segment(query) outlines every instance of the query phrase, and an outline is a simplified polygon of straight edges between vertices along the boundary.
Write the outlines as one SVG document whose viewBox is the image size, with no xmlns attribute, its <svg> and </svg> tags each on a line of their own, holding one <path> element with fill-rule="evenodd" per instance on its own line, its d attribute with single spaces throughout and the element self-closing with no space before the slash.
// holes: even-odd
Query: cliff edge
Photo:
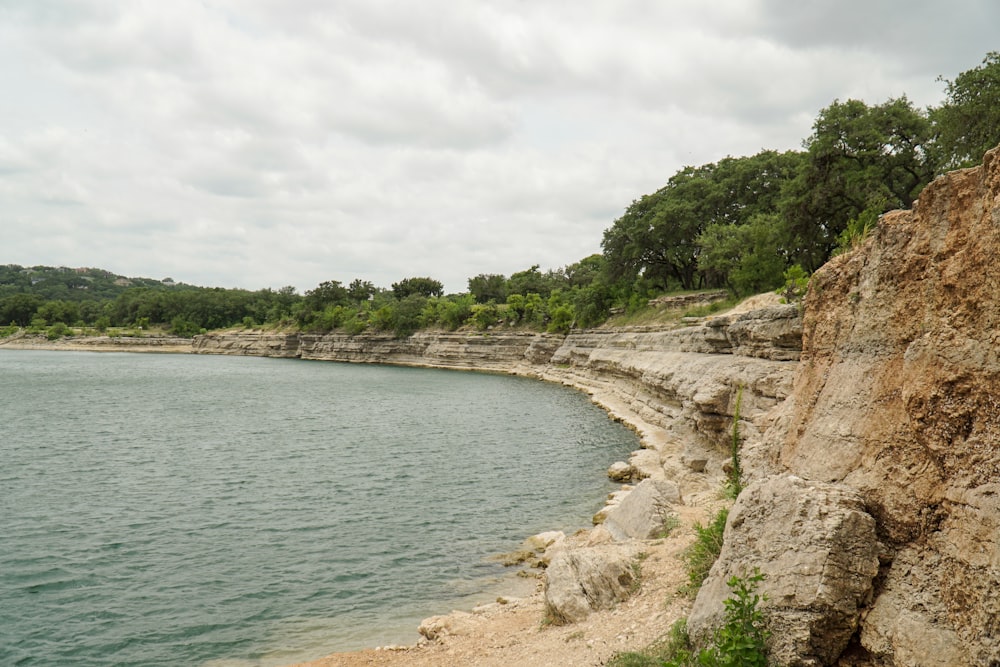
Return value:
<svg viewBox="0 0 1000 667">
<path fill-rule="evenodd" d="M 709 626 L 725 592 L 719 583 L 757 563 L 766 574 L 767 608 L 780 631 L 772 635 L 772 658 L 789 665 L 1000 665 L 1000 453 L 1000 180 L 1000 147 L 986 154 L 982 166 L 946 174 L 929 185 L 911 210 L 887 213 L 860 248 L 832 260 L 812 277 L 803 321 L 803 351 L 789 399 L 772 414 L 774 422 L 755 446 L 749 467 L 754 481 L 736 503 L 727 526 L 727 547 L 696 603 L 691 619 L 696 632 Z"/>
</svg>

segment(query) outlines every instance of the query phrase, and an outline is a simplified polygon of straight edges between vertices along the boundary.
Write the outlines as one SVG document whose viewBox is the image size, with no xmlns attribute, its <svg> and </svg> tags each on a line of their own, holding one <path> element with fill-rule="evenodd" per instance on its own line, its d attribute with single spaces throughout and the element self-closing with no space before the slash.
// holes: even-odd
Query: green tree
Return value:
<svg viewBox="0 0 1000 667">
<path fill-rule="evenodd" d="M 806 142 L 807 154 L 805 166 L 783 192 L 779 209 L 789 228 L 791 248 L 789 262 L 798 263 L 811 272 L 824 263 L 837 246 L 838 238 L 851 221 L 876 204 L 880 213 L 897 208 L 908 208 L 933 176 L 935 166 L 927 151 L 932 131 L 927 116 L 914 108 L 906 98 L 902 97 L 872 107 L 859 100 L 837 101 L 821 111 Z"/>
<path fill-rule="evenodd" d="M 698 240 L 702 250 L 698 259 L 699 268 L 709 277 L 711 283 L 723 285 L 739 297 L 773 289 L 782 284 L 786 263 L 784 247 L 786 243 L 785 227 L 781 218 L 775 214 L 759 214 L 745 224 L 736 225 L 715 223 L 706 227 Z"/>
<path fill-rule="evenodd" d="M 0 299 L 0 323 L 6 324 L 13 323 L 23 327 L 29 326 L 37 310 L 45 302 L 39 295 L 25 293 L 19 293 Z"/>
<path fill-rule="evenodd" d="M 553 288 L 552 281 L 539 270 L 540 265 L 536 264 L 523 271 L 513 273 L 507 281 L 507 294 L 517 294 L 526 295 L 530 293 L 535 293 L 540 295 L 544 298 L 551 294 Z"/>
<path fill-rule="evenodd" d="M 933 123 L 935 136 L 935 150 L 939 171 L 977 165 L 986 151 L 1000 145 L 1000 52 L 993 51 L 988 53 L 979 67 L 960 73 L 953 82 L 940 78 L 946 85 L 946 101 L 939 107 L 932 110 L 930 115 Z"/>
<path fill-rule="evenodd" d="M 698 265 L 706 228 L 747 224 L 755 216 L 773 214 L 782 200 L 782 191 L 804 168 L 803 153 L 764 151 L 754 156 L 725 159 L 698 167 L 687 167 L 673 176 L 663 188 L 634 202 L 618 220 L 605 232 L 602 244 L 609 283 L 633 284 L 641 277 L 647 286 L 663 290 L 675 286 L 690 290 L 703 285 L 709 276 Z"/>
<path fill-rule="evenodd" d="M 359 303 L 370 300 L 376 291 L 374 284 L 369 281 L 364 281 L 360 279 L 354 279 L 349 285 L 347 289 L 349 298 L 354 302 Z"/>
<path fill-rule="evenodd" d="M 468 288 L 477 303 L 484 304 L 490 301 L 503 302 L 507 297 L 507 278 L 501 274 L 480 274 L 468 280 Z"/>
<path fill-rule="evenodd" d="M 417 295 L 425 297 L 439 297 L 443 295 L 443 283 L 428 277 L 414 277 L 412 278 L 406 278 L 391 285 L 393 295 L 398 299 L 402 300 L 412 295 Z"/>
</svg>

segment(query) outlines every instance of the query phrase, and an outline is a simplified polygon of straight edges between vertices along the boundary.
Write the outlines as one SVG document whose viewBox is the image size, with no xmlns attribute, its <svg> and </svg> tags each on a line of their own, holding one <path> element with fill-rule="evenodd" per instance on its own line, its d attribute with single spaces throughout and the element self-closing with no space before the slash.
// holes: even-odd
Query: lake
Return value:
<svg viewBox="0 0 1000 667">
<path fill-rule="evenodd" d="M 0 350 L 0 665 L 279 665 L 368 646 L 414 642 L 420 618 L 492 599 L 511 575 L 490 557 L 516 549 L 525 537 L 543 530 L 584 528 L 612 486 L 604 474 L 608 465 L 638 447 L 637 437 L 577 391 L 529 379 L 467 372 L 245 357 Z"/>
</svg>

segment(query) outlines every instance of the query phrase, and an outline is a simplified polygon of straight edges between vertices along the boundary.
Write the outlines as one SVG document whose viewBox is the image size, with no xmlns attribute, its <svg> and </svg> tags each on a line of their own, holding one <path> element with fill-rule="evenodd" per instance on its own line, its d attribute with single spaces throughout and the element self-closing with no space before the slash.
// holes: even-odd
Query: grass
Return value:
<svg viewBox="0 0 1000 667">
<path fill-rule="evenodd" d="M 692 597 L 697 593 L 719 555 L 723 544 L 723 535 L 729 511 L 727 507 L 720 510 L 706 526 L 697 523 L 693 526 L 696 533 L 695 542 L 686 550 L 685 557 L 689 581 L 683 590 Z"/>
<path fill-rule="evenodd" d="M 681 320 L 685 317 L 702 317 L 727 310 L 738 304 L 742 299 L 732 298 L 693 307 L 683 310 L 645 306 L 635 311 L 623 313 L 611 316 L 604 325 L 608 326 L 678 326 L 682 324 Z M 688 291 L 686 292 L 672 292 L 668 296 L 677 296 L 700 293 Z M 704 292 L 713 292 L 718 290 L 704 290 Z"/>
<path fill-rule="evenodd" d="M 661 667 L 665 665 L 672 665 L 676 667 L 692 664 L 693 651 L 686 627 L 686 619 L 682 618 L 675 622 L 668 633 L 641 651 L 629 652 L 624 652 L 616 654 L 606 663 L 606 667 Z"/>
</svg>

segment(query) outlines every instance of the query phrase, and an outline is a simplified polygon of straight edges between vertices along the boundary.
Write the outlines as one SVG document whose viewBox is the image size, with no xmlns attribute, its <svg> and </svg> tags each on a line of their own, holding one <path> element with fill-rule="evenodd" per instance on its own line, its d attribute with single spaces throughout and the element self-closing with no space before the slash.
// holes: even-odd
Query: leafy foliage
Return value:
<svg viewBox="0 0 1000 667">
<path fill-rule="evenodd" d="M 743 385 L 739 385 L 737 391 L 731 429 L 730 456 L 730 468 L 725 486 L 725 491 L 727 496 L 734 499 L 739 495 L 743 488 L 743 472 L 741 462 L 740 449 L 742 442 L 739 426 L 743 392 Z"/>
<path fill-rule="evenodd" d="M 1000 52 L 992 51 L 987 54 L 980 66 L 961 73 L 952 81 L 945 80 L 947 98 L 941 106 L 931 111 L 935 134 L 935 152 L 937 157 L 939 172 L 977 164 L 986 151 L 1000 144 Z"/>
<path fill-rule="evenodd" d="M 726 583 L 734 593 L 723 602 L 725 609 L 725 619 L 723 625 L 715 633 L 712 646 L 701 651 L 698 656 L 698 664 L 707 667 L 767 667 L 766 641 L 769 635 L 765 627 L 764 617 L 757 605 L 767 598 L 756 593 L 757 585 L 766 577 L 755 568 L 754 574 L 744 577 L 732 576 Z"/>
<path fill-rule="evenodd" d="M 870 210 L 876 210 L 879 214 L 892 209 L 909 207 L 934 174 L 934 164 L 929 155 L 931 125 L 927 115 L 917 110 L 904 96 L 872 107 L 859 100 L 836 101 L 821 111 L 806 142 L 807 152 L 805 165 L 785 190 L 778 211 L 788 227 L 793 250 L 791 260 L 812 272 L 825 262 L 837 246 L 838 240 L 850 221 Z"/>
</svg>

